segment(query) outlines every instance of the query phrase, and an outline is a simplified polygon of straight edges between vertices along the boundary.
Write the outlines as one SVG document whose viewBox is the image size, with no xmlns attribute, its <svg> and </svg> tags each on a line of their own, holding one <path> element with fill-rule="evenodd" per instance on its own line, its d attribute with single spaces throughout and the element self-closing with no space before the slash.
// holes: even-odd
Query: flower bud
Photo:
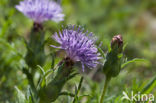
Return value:
<svg viewBox="0 0 156 103">
<path fill-rule="evenodd" d="M 116 49 L 117 51 L 117 53 L 121 53 L 122 52 L 123 44 L 122 36 L 121 35 L 117 35 L 113 37 L 111 43 L 111 48 L 112 50 Z"/>
<path fill-rule="evenodd" d="M 121 69 L 121 63 L 122 59 L 119 55 L 121 52 L 122 54 L 123 43 L 122 36 L 120 35 L 116 35 L 118 36 L 114 36 L 112 39 L 111 44 L 111 51 L 107 53 L 106 58 L 105 65 L 104 63 L 103 70 L 106 76 L 111 78 L 112 77 L 116 77 L 119 73 Z"/>
</svg>

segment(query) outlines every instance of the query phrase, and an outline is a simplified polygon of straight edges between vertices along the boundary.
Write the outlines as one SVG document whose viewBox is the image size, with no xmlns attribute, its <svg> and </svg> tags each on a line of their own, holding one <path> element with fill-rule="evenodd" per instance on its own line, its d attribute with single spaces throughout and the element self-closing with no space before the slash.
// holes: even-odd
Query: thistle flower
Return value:
<svg viewBox="0 0 156 103">
<path fill-rule="evenodd" d="M 23 0 L 25 1 L 21 1 L 19 5 L 16 6 L 16 9 L 23 13 L 23 14 L 29 18 L 30 18 L 35 22 L 40 23 L 44 21 L 51 20 L 55 21 L 56 22 L 62 21 L 64 16 L 64 14 L 62 14 L 62 9 L 60 5 L 53 1 L 45 0 Z"/>
<path fill-rule="evenodd" d="M 53 37 L 60 45 L 59 47 L 51 45 L 51 47 L 58 48 L 65 50 L 66 52 L 67 57 L 71 59 L 74 62 L 81 62 L 83 71 L 84 71 L 84 67 L 86 66 L 90 68 L 94 68 L 98 64 L 98 60 L 100 59 L 99 55 L 98 50 L 94 44 L 95 40 L 95 38 L 93 38 L 93 33 L 83 32 L 85 31 L 80 28 L 82 27 L 71 26 L 67 26 L 69 27 L 65 29 L 61 31 L 63 32 L 55 33 L 53 36 Z"/>
</svg>

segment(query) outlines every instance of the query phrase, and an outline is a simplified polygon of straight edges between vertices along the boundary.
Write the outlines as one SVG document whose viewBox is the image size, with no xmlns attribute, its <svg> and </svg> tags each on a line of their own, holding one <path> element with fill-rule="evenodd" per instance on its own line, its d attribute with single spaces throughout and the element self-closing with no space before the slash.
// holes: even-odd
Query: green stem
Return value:
<svg viewBox="0 0 156 103">
<path fill-rule="evenodd" d="M 106 77 L 106 78 L 103 90 L 100 101 L 100 103 L 105 103 L 103 102 L 106 91 L 107 88 L 110 80 L 111 78 L 107 76 Z"/>
<path fill-rule="evenodd" d="M 74 76 L 71 76 L 74 71 L 73 69 L 73 65 L 74 65 L 73 61 L 70 60 L 70 58 L 66 58 L 62 60 L 59 64 L 58 70 L 55 77 L 54 78 L 48 85 L 41 89 L 40 89 L 39 93 L 40 99 L 40 103 L 46 103 L 44 102 L 49 103 L 54 102 L 60 95 L 61 91 L 63 87 L 69 79 L 72 79 L 70 78 Z"/>
<path fill-rule="evenodd" d="M 73 103 L 75 103 L 77 99 L 77 96 L 81 88 L 83 80 L 83 77 L 81 77 L 79 84 L 78 89 L 76 93 L 74 98 Z"/>
<path fill-rule="evenodd" d="M 29 83 L 31 87 L 31 88 L 35 94 L 36 96 L 37 91 L 35 85 L 33 81 L 33 77 L 26 68 L 23 68 L 23 73 L 25 73 L 27 77 Z"/>
</svg>

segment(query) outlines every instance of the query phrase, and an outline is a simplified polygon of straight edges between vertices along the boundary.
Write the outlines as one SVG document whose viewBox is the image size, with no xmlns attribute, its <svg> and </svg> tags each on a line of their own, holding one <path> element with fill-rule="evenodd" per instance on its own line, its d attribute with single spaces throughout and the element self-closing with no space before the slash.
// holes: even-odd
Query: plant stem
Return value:
<svg viewBox="0 0 156 103">
<path fill-rule="evenodd" d="M 103 90 L 100 101 L 100 103 L 103 103 L 104 98 L 106 91 L 108 85 L 111 78 L 107 76 L 106 77 L 106 78 Z"/>
<path fill-rule="evenodd" d="M 59 64 L 57 72 L 55 76 L 51 82 L 46 86 L 45 87 L 40 89 L 39 91 L 40 103 L 49 103 L 53 102 L 59 97 L 63 87 L 66 83 L 67 81 L 73 77 L 74 77 L 73 74 L 74 70 L 73 69 L 74 62 L 69 58 L 68 57 L 64 59 L 59 63 Z"/>
<path fill-rule="evenodd" d="M 75 103 L 77 99 L 77 96 L 81 88 L 83 80 L 83 77 L 81 77 L 79 84 L 78 89 L 76 93 L 74 98 L 73 103 Z"/>
<path fill-rule="evenodd" d="M 37 91 L 35 87 L 35 85 L 33 81 L 33 77 L 26 68 L 23 68 L 23 73 L 25 73 L 27 77 L 29 83 L 31 87 L 31 88 L 35 94 L 36 96 Z"/>
</svg>

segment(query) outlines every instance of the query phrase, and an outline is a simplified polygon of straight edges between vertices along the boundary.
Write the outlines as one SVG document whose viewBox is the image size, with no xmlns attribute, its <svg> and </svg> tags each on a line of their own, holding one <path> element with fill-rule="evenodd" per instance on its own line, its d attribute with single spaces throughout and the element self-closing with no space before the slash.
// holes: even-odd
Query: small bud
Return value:
<svg viewBox="0 0 156 103">
<path fill-rule="evenodd" d="M 120 35 L 116 35 L 118 36 L 114 36 L 112 39 L 111 44 L 111 51 L 107 53 L 106 58 L 105 65 L 104 63 L 103 69 L 104 73 L 109 77 L 116 77 L 120 72 L 121 68 L 121 64 L 122 58 L 118 56 L 121 52 L 122 54 L 123 43 L 122 36 Z"/>
<path fill-rule="evenodd" d="M 121 35 L 117 35 L 113 37 L 111 43 L 111 48 L 112 50 L 116 49 L 118 53 L 121 53 L 122 52 L 123 44 L 123 40 Z"/>
</svg>

